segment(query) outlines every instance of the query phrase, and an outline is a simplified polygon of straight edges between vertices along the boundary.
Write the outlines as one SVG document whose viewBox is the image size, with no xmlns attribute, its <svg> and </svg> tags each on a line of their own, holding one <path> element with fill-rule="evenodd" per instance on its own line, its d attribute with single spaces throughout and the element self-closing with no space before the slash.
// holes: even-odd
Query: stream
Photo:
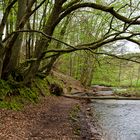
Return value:
<svg viewBox="0 0 140 140">
<path fill-rule="evenodd" d="M 98 120 L 98 124 L 102 127 L 103 132 L 103 136 L 104 140 L 140 140 L 140 102 L 138 99 L 137 101 L 131 100 L 92 100 L 91 105 L 91 110 L 92 110 L 94 115 L 97 119 Z"/>
</svg>

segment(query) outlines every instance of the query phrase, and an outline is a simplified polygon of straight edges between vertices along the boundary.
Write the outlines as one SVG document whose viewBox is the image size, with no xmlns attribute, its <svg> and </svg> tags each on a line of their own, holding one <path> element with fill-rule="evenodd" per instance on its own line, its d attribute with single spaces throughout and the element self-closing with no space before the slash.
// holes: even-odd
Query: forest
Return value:
<svg viewBox="0 0 140 140">
<path fill-rule="evenodd" d="M 69 140 L 73 139 L 78 140 L 101 140 L 116 139 L 138 140 L 140 137 L 139 129 L 140 105 L 138 100 L 140 100 L 140 0 L 0 0 L 0 140 L 23 140 L 27 139 L 32 140 Z M 111 138 L 107 138 L 108 134 Z"/>
<path fill-rule="evenodd" d="M 0 69 L 1 95 L 2 101 L 7 96 L 22 94 L 24 97 L 33 96 L 37 86 L 41 91 L 41 82 L 45 84 L 44 79 L 50 79 L 55 82 L 51 76 L 51 71 L 56 70 L 72 77 L 80 81 L 83 86 L 88 87 L 92 85 L 101 85 L 119 87 L 140 87 L 140 69 L 139 50 L 139 26 L 140 22 L 139 17 L 139 1 L 115 0 L 96 0 L 92 1 L 86 0 L 1 0 L 0 3 L 0 48 Z M 28 90 L 29 96 L 27 93 Z"/>
</svg>

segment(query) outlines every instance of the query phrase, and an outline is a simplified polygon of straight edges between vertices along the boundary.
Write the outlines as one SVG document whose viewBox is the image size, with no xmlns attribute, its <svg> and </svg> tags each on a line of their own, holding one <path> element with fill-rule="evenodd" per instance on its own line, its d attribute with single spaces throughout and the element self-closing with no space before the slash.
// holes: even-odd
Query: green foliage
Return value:
<svg viewBox="0 0 140 140">
<path fill-rule="evenodd" d="M 35 82 L 33 82 L 31 87 L 21 86 L 23 87 L 16 88 L 12 85 L 11 85 L 7 82 L 3 80 L 0 80 L 0 108 L 4 108 L 8 109 L 19 110 L 26 104 L 31 103 L 37 103 L 39 101 L 40 93 L 40 89 L 44 91 L 42 92 L 45 93 L 45 96 L 51 95 L 50 94 L 48 86 L 48 82 L 47 79 L 44 79 L 36 78 Z M 53 80 L 50 81 L 56 82 L 52 77 Z M 37 84 L 37 85 L 35 84 L 36 82 Z M 51 77 L 50 78 L 51 80 Z"/>
<path fill-rule="evenodd" d="M 3 89 L 0 90 L 5 91 L 4 95 L 1 91 L 2 98 L 3 97 L 1 101 L 0 102 L 0 108 L 4 108 L 16 110 L 20 110 L 23 106 L 25 104 L 29 102 L 36 103 L 38 100 L 38 95 L 39 97 L 37 90 L 35 91 L 34 89 L 36 88 L 30 88 L 32 89 L 25 87 L 24 87 L 16 89 L 16 91 L 13 90 L 15 89 L 10 88 L 10 87 L 9 85 L 9 90 L 5 90 L 5 86 Z M 19 92 L 18 94 L 16 93 L 14 94 L 16 95 L 11 95 L 15 92 Z"/>
<path fill-rule="evenodd" d="M 116 87 L 117 85 L 117 84 L 113 82 L 109 82 L 103 81 L 99 79 L 97 80 L 93 80 L 95 81 L 91 84 L 96 85 L 105 86 L 112 87 Z"/>
<path fill-rule="evenodd" d="M 20 88 L 19 91 L 21 98 L 24 98 L 34 103 L 36 103 L 38 100 L 38 93 L 32 90 L 32 88 L 22 87 L 24 88 Z"/>
<path fill-rule="evenodd" d="M 16 102 L 15 101 L 11 102 L 1 101 L 0 104 L 0 108 L 10 109 L 15 110 L 20 110 L 21 106 L 21 104 L 19 104 Z"/>
<path fill-rule="evenodd" d="M 94 63 L 93 62 L 93 73 L 92 84 L 95 85 L 100 85 L 116 87 L 140 87 L 140 67 L 139 65 L 135 63 L 117 59 L 113 58 L 109 56 L 98 56 Z M 86 59 L 86 63 L 84 66 L 84 60 L 85 54 L 82 52 L 78 52 L 76 53 L 74 55 L 74 53 L 69 56 L 68 55 L 64 55 L 62 59 L 59 62 L 59 70 L 62 71 L 62 72 L 70 75 L 77 79 L 80 80 L 81 77 L 84 76 L 81 71 L 84 69 L 89 69 L 92 65 L 90 62 L 88 65 L 89 54 Z M 135 54 L 131 53 L 132 54 L 126 54 L 121 56 L 124 57 L 132 57 L 137 55 L 138 56 L 140 54 L 136 53 Z M 84 57 L 79 57 L 77 60 L 78 54 L 84 56 Z M 69 58 L 71 58 L 71 64 Z M 92 60 L 95 58 L 91 58 Z M 97 59 L 98 61 L 98 62 L 96 61 Z"/>
<path fill-rule="evenodd" d="M 36 82 L 40 88 L 41 89 L 43 90 L 46 96 L 49 96 L 50 94 L 49 87 L 48 83 L 47 78 L 42 79 L 38 78 L 36 78 Z M 33 86 L 32 90 L 36 90 L 35 86 Z M 38 92 L 39 92 L 39 91 L 38 90 Z"/>
<path fill-rule="evenodd" d="M 13 98 L 9 101 L 4 101 L 6 100 L 0 101 L 0 108 L 10 109 L 15 110 L 20 110 L 23 106 L 23 104 L 18 101 L 19 99 L 15 97 Z"/>
<path fill-rule="evenodd" d="M 114 92 L 116 95 L 125 96 L 135 96 L 140 97 L 140 87 L 135 88 L 137 87 L 132 87 L 130 88 L 125 88 L 115 89 Z"/>
<path fill-rule="evenodd" d="M 12 90 L 9 84 L 7 84 L 9 83 L 3 80 L 0 80 L 0 98 L 3 98 L 7 93 L 12 91 Z"/>
<path fill-rule="evenodd" d="M 119 83 L 118 78 L 118 68 L 116 66 L 109 64 L 108 64 L 103 60 L 101 60 L 101 64 L 102 62 L 101 66 L 96 67 L 96 69 L 94 73 L 92 84 L 104 85 L 109 86 L 118 86 Z"/>
<path fill-rule="evenodd" d="M 51 94 L 56 96 L 60 96 L 64 93 L 63 90 L 64 85 L 62 81 L 57 78 L 53 76 L 48 76 L 47 79 L 49 86 L 49 90 Z"/>
<path fill-rule="evenodd" d="M 11 85 L 7 82 L 9 81 L 0 80 L 0 108 L 5 108 L 9 109 L 18 110 L 22 107 L 22 104 L 19 102 L 17 102 L 18 97 L 14 96 L 16 97 L 10 97 L 9 93 L 10 94 L 14 92 L 15 92 L 15 88 Z"/>
<path fill-rule="evenodd" d="M 58 86 L 63 88 L 64 86 L 62 81 L 61 81 L 57 78 L 53 76 L 47 76 L 46 80 L 47 80 L 49 84 L 53 84 L 56 85 L 54 84 L 58 85 Z"/>
</svg>

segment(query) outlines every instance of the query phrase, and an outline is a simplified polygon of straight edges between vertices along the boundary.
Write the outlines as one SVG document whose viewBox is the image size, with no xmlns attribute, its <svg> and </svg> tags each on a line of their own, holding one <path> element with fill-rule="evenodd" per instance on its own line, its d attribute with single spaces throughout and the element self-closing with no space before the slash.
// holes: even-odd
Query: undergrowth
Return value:
<svg viewBox="0 0 140 140">
<path fill-rule="evenodd" d="M 42 79 L 38 77 L 33 81 L 31 86 L 29 87 L 24 86 L 22 85 L 21 87 L 17 87 L 12 84 L 8 81 L 0 80 L 0 108 L 4 108 L 8 109 L 19 110 L 25 105 L 29 104 L 30 103 L 37 103 L 39 100 L 41 96 L 49 96 L 51 95 L 49 86 L 52 84 L 58 85 L 59 87 L 63 88 L 63 83 L 59 80 L 53 76 L 49 76 L 43 79 Z"/>
<path fill-rule="evenodd" d="M 64 87 L 64 86 L 63 82 L 56 78 L 57 77 L 51 76 L 47 76 L 47 78 L 46 78 L 48 82 L 48 84 L 55 84 L 62 88 Z"/>
<path fill-rule="evenodd" d="M 41 97 L 42 93 L 45 96 L 49 96 L 50 94 L 49 87 L 49 83 L 53 83 L 56 82 L 52 77 L 52 80 L 49 76 L 49 81 L 46 77 L 45 79 L 36 78 L 32 84 L 30 88 L 25 86 L 19 87 L 18 88 L 9 82 L 8 81 L 0 80 L 0 108 L 3 108 L 15 110 L 19 110 L 25 105 L 31 103 L 37 103 L 39 101 L 39 97 Z"/>
<path fill-rule="evenodd" d="M 133 96 L 140 97 L 140 88 L 132 87 L 128 88 L 124 88 L 120 89 L 122 88 L 118 89 L 115 89 L 114 92 L 116 95 L 123 96 Z"/>
</svg>

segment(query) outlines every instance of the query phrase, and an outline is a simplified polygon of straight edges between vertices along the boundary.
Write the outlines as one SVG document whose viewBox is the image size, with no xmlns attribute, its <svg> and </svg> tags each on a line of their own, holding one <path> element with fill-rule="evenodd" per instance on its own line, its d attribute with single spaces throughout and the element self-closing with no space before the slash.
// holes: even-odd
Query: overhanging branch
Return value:
<svg viewBox="0 0 140 140">
<path fill-rule="evenodd" d="M 127 18 L 124 16 L 123 16 L 117 12 L 115 11 L 113 7 L 105 6 L 94 3 L 78 3 L 80 4 L 76 4 L 65 10 L 60 16 L 57 20 L 56 24 L 58 24 L 62 19 L 73 11 L 74 11 L 80 8 L 84 8 L 87 7 L 103 11 L 109 13 L 121 21 L 122 21 L 129 24 L 135 25 L 140 24 L 140 20 L 131 19 Z"/>
<path fill-rule="evenodd" d="M 122 57 L 118 55 L 106 53 L 102 52 L 97 52 L 99 53 L 95 53 L 93 54 L 102 55 L 111 56 L 111 57 L 123 60 L 130 61 L 135 63 L 139 63 L 140 65 L 140 61 L 136 60 L 133 60 L 132 57 L 128 58 Z M 140 58 L 140 57 L 139 56 L 139 58 Z"/>
<path fill-rule="evenodd" d="M 73 46 L 67 43 L 53 37 L 48 35 L 41 31 L 35 30 L 21 30 L 13 32 L 3 40 L 3 43 L 10 38 L 13 34 L 23 32 L 34 32 L 42 34 L 44 37 L 57 41 L 69 47 L 68 49 L 54 49 L 48 50 L 45 52 L 42 53 L 54 53 L 56 54 L 52 54 L 45 57 L 42 59 L 45 59 L 53 57 L 59 54 L 62 55 L 62 54 L 74 52 L 78 50 L 87 50 L 95 54 L 104 55 L 106 55 L 117 58 L 117 59 L 121 59 L 134 62 L 136 63 L 140 63 L 140 61 L 135 60 L 127 58 L 121 57 L 117 55 L 105 53 L 96 53 L 92 50 L 94 50 L 102 46 L 111 42 L 117 41 L 120 40 L 127 40 L 135 43 L 140 45 L 140 43 L 133 39 L 130 38 L 136 35 L 140 35 L 140 33 L 136 33 L 129 35 L 131 36 L 123 37 L 118 37 L 118 32 L 116 35 L 117 37 L 110 38 L 111 36 L 110 34 L 107 39 L 107 37 L 106 37 L 95 42 L 94 42 L 87 44 L 83 44 L 75 46 Z M 115 36 L 115 34 L 112 34 L 112 36 Z M 35 59 L 31 61 L 36 61 L 36 59 Z"/>
<path fill-rule="evenodd" d="M 58 39 L 54 37 L 48 35 L 41 31 L 35 30 L 17 30 L 19 31 L 15 31 L 10 34 L 4 39 L 3 40 L 2 42 L 4 43 L 6 41 L 10 38 L 13 34 L 23 32 L 30 32 L 28 33 L 34 32 L 42 34 L 44 37 L 54 40 L 63 44 L 71 48 L 76 49 L 77 49 L 77 48 L 73 46 Z"/>
</svg>

